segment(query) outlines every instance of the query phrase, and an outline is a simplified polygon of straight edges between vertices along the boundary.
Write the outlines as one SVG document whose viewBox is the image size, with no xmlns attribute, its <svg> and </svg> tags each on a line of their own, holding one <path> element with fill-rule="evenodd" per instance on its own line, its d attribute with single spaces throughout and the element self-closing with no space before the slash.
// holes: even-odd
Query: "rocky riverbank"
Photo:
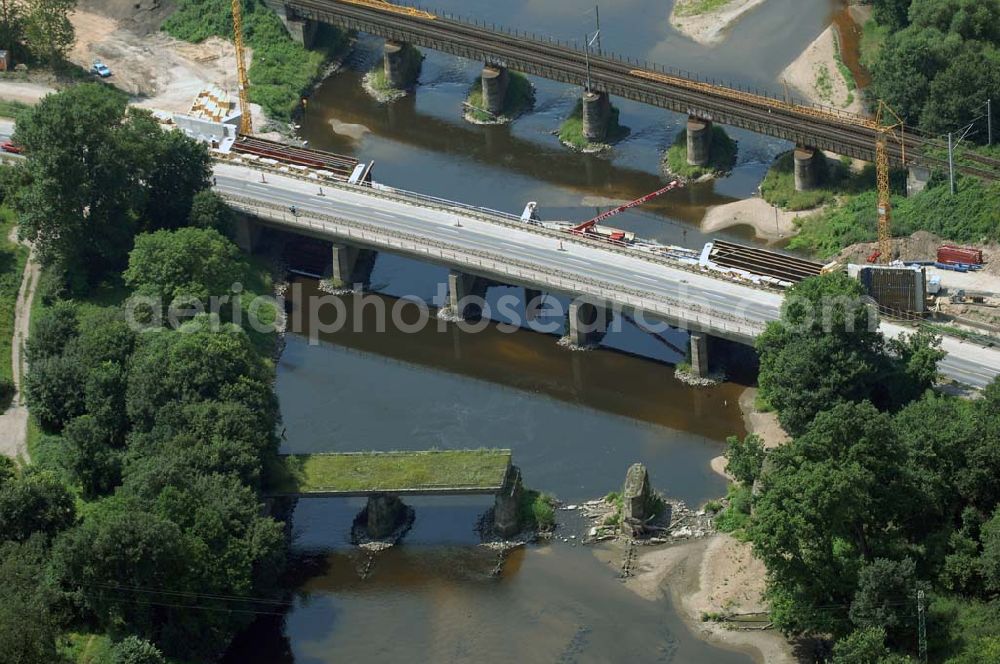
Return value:
<svg viewBox="0 0 1000 664">
<path fill-rule="evenodd" d="M 701 44 L 713 45 L 723 40 L 729 28 L 749 12 L 765 2 L 767 0 L 732 0 L 707 11 L 702 10 L 706 5 L 705 0 L 677 0 L 673 8 L 670 18 L 670 24 L 682 34 Z"/>
</svg>

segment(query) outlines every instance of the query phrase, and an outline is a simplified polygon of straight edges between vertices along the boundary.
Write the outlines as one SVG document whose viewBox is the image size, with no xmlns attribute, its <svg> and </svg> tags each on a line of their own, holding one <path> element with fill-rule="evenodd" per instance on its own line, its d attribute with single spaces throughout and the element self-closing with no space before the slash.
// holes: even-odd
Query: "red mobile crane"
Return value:
<svg viewBox="0 0 1000 664">
<path fill-rule="evenodd" d="M 664 187 L 630 202 L 600 214 L 589 220 L 567 229 L 567 232 L 582 235 L 596 235 L 611 242 L 623 243 L 628 241 L 628 235 L 625 231 L 610 229 L 611 233 L 601 233 L 596 229 L 599 223 L 624 211 L 639 206 L 668 192 L 683 186 L 683 182 L 679 180 L 674 180 Z"/>
</svg>

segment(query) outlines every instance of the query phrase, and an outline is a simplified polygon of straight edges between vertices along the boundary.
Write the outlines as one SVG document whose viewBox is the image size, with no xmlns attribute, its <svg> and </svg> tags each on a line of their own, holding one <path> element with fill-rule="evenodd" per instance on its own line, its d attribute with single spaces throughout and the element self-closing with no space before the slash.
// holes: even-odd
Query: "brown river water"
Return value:
<svg viewBox="0 0 1000 664">
<path fill-rule="evenodd" d="M 732 383 L 695 391 L 674 380 L 670 365 L 680 360 L 685 333 L 667 334 L 669 345 L 625 323 L 607 336 L 599 350 L 572 353 L 556 344 L 556 336 L 527 330 L 505 333 L 493 324 L 476 334 L 433 322 L 408 334 L 391 325 L 377 333 L 369 320 L 360 329 L 310 335 L 309 326 L 291 332 L 279 364 L 277 388 L 285 430 L 284 452 L 490 447 L 510 447 L 528 485 L 571 503 L 598 497 L 621 486 L 628 465 L 639 460 L 648 466 L 655 488 L 696 506 L 725 492 L 725 483 L 707 464 L 722 451 L 726 436 L 744 434 L 737 401 L 743 386 Z M 749 663 L 751 657 L 705 644 L 690 632 L 667 602 L 642 599 L 619 583 L 616 549 L 577 545 L 583 527 L 570 512 L 558 511 L 561 535 L 577 534 L 577 540 L 529 546 L 512 554 L 499 578 L 490 577 L 496 555 L 476 545 L 475 520 L 491 503 L 483 497 L 411 498 L 417 520 L 400 545 L 377 556 L 369 577 L 359 574 L 366 558 L 348 542 L 350 525 L 363 502 L 352 499 L 301 499 L 292 519 L 295 582 L 291 608 L 280 617 L 263 617 L 234 643 L 226 663 L 324 664 L 340 662 L 598 662 Z M 347 69 L 324 82 L 312 97 L 299 134 L 313 146 L 374 160 L 376 180 L 399 187 L 518 213 L 526 201 L 537 201 L 544 219 L 585 219 L 607 206 L 652 191 L 663 182 L 658 161 L 685 118 L 636 103 L 616 101 L 633 133 L 608 156 L 580 156 L 563 149 L 551 133 L 572 107 L 579 90 L 536 79 L 536 109 L 509 127 L 475 127 L 461 120 L 461 104 L 480 65 L 428 51 L 417 93 L 386 107 L 374 103 L 360 88 L 361 73 L 379 61 L 379 41 L 362 36 Z M 776 75 L 828 25 L 832 16 L 826 0 L 770 0 L 745 18 L 727 41 L 714 48 L 700 47 L 669 27 L 670 0 L 629 0 L 600 6 L 603 48 L 724 79 L 780 91 Z M 790 146 L 773 139 L 733 130 L 740 147 L 740 161 L 730 178 L 687 188 L 617 218 L 614 224 L 662 240 L 696 246 L 706 240 L 697 227 L 707 207 L 751 195 L 773 157 Z M 593 29 L 592 0 L 508 1 L 439 2 L 436 8 L 569 39 Z M 371 290 L 389 306 L 400 296 L 430 301 L 447 272 L 442 268 L 383 253 L 374 265 Z M 309 314 L 319 293 L 315 280 L 301 279 L 291 306 Z M 520 290 L 495 288 L 487 299 Z"/>
</svg>

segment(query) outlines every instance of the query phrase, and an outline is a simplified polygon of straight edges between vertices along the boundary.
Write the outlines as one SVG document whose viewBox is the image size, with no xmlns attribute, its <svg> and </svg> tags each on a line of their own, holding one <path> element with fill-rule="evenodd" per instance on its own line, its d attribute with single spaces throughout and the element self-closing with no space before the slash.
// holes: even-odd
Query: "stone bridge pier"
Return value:
<svg viewBox="0 0 1000 664">
<path fill-rule="evenodd" d="M 797 146 L 793 153 L 795 191 L 808 191 L 816 188 L 822 180 L 825 163 L 825 156 L 822 151 L 812 147 L 804 146 Z"/>
<path fill-rule="evenodd" d="M 712 122 L 695 116 L 689 116 L 686 127 L 687 153 L 687 161 L 690 166 L 707 166 L 711 157 L 712 129 Z"/>
<path fill-rule="evenodd" d="M 517 466 L 510 466 L 504 485 L 495 497 L 494 512 L 494 529 L 501 537 L 508 537 L 516 534 L 521 531 L 520 506 L 524 489 L 523 488 L 521 473 Z"/>
<path fill-rule="evenodd" d="M 419 77 L 422 60 L 422 56 L 416 48 L 407 43 L 391 40 L 387 40 L 384 45 L 384 72 L 387 82 L 394 88 L 402 90 L 415 85 Z"/>
<path fill-rule="evenodd" d="M 506 98 L 506 94 L 510 78 L 507 68 L 487 64 L 483 69 L 481 75 L 481 83 L 484 108 L 497 117 L 502 114 Z"/>
<path fill-rule="evenodd" d="M 582 97 L 582 134 L 588 141 L 598 143 L 605 141 L 607 137 L 611 112 L 611 107 L 608 93 L 586 90 Z"/>
<path fill-rule="evenodd" d="M 330 280 L 333 286 L 340 288 L 350 287 L 357 283 L 366 286 L 370 283 L 371 275 L 377 255 L 376 251 L 343 244 L 333 243 L 332 248 L 332 271 Z"/>
</svg>

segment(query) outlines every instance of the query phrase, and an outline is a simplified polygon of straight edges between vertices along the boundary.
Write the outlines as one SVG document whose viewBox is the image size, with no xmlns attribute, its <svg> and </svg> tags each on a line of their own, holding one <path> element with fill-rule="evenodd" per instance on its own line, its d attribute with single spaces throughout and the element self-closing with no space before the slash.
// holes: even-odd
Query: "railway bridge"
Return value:
<svg viewBox="0 0 1000 664">
<path fill-rule="evenodd" d="M 484 98 L 496 100 L 503 93 L 501 72 L 506 69 L 583 87 L 584 133 L 597 140 L 609 108 L 608 95 L 614 95 L 688 115 L 688 158 L 692 163 L 707 162 L 710 123 L 724 124 L 790 141 L 797 145 L 796 165 L 807 187 L 813 169 L 812 158 L 819 149 L 873 162 L 879 127 L 874 120 L 832 108 L 793 102 L 761 91 L 721 85 L 700 79 L 691 73 L 604 52 L 599 54 L 568 43 L 522 31 L 375 0 L 266 0 L 283 17 L 291 33 L 306 43 L 317 21 L 386 38 L 386 72 L 391 74 L 398 66 L 395 60 L 403 43 L 423 47 L 484 63 Z M 926 167 L 948 165 L 940 155 L 938 141 L 906 131 L 899 141 L 889 141 L 890 158 L 898 165 Z M 1000 160 L 978 155 L 967 155 L 968 162 L 957 165 L 964 173 L 992 180 L 1000 178 Z"/>
</svg>

